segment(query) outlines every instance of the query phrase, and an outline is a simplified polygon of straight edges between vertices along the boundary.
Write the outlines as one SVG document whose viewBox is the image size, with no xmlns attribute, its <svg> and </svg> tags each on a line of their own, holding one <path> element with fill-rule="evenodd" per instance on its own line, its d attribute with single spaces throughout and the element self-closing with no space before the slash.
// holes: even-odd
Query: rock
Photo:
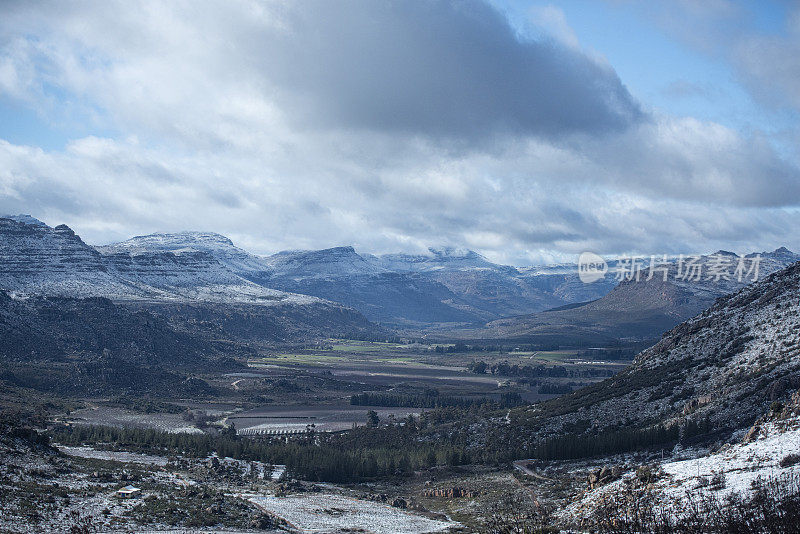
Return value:
<svg viewBox="0 0 800 534">
<path fill-rule="evenodd" d="M 405 499 L 401 498 L 396 498 L 392 501 L 391 505 L 397 508 L 406 509 L 407 507 L 407 502 Z"/>
<path fill-rule="evenodd" d="M 759 425 L 753 425 L 747 433 L 743 439 L 743 443 L 748 443 L 756 440 L 760 433 L 761 429 Z"/>
</svg>

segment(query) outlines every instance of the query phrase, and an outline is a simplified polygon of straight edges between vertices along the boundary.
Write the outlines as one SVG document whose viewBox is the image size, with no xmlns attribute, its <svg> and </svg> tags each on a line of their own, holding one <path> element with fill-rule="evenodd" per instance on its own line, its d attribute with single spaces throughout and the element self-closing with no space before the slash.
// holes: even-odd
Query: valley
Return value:
<svg viewBox="0 0 800 534">
<path fill-rule="evenodd" d="M 787 502 L 800 498 L 793 490 L 797 420 L 800 265 L 787 249 L 763 254 L 763 276 L 753 283 L 702 279 L 694 285 L 642 276 L 605 289 L 580 282 L 590 293 L 571 290 L 578 276 L 564 265 L 530 271 L 493 265 L 474 253 L 449 251 L 420 256 L 361 256 L 350 248 L 259 257 L 245 252 L 220 235 L 205 233 L 161 234 L 93 248 L 69 230 L 18 217 L 1 219 L 0 374 L 4 511 L 0 525 L 11 533 L 69 528 L 82 532 L 167 531 L 178 528 L 238 532 L 436 532 L 619 531 L 620 525 L 644 531 L 662 523 L 681 533 L 691 518 L 681 513 L 683 489 L 693 488 L 693 506 L 722 525 L 737 518 L 709 510 L 722 507 L 750 514 L 760 494 Z M 538 278 L 539 288 L 506 299 L 503 287 L 527 277 Z M 389 279 L 410 290 L 391 298 L 383 281 Z M 114 496 L 126 485 L 141 491 L 131 501 Z M 639 499 L 643 515 L 631 517 L 630 503 Z M 677 510 L 667 517 L 654 514 L 658 506 Z M 699 262 L 718 263 L 719 253 L 701 257 Z M 564 301 L 590 296 L 589 303 Z"/>
</svg>

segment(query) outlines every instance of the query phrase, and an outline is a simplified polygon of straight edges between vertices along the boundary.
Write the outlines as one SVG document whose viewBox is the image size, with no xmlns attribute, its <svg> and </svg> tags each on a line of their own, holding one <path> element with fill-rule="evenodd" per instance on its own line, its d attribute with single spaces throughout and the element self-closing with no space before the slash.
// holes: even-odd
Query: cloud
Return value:
<svg viewBox="0 0 800 534">
<path fill-rule="evenodd" d="M 579 40 L 573 29 L 568 24 L 563 10 L 553 5 L 532 6 L 529 11 L 532 23 L 560 42 L 574 49 L 580 49 L 580 45 Z"/>
<path fill-rule="evenodd" d="M 734 61 L 752 92 L 771 107 L 789 106 L 800 113 L 800 5 L 795 5 L 791 10 L 782 35 L 750 35 L 740 41 L 733 49 Z"/>
<path fill-rule="evenodd" d="M 562 38 L 522 41 L 498 12 L 482 2 L 346 2 L 190 2 L 10 4 L 0 23 L 0 92 L 54 120 L 82 121 L 108 133 L 72 139 L 63 150 L 46 151 L 0 141 L 0 212 L 29 212 L 53 225 L 64 221 L 93 243 L 106 242 L 155 231 L 208 230 L 229 234 L 237 243 L 258 252 L 352 244 L 364 251 L 416 250 L 438 245 L 471 246 L 505 261 L 522 262 L 590 249 L 603 253 L 763 248 L 797 243 L 798 170 L 757 134 L 745 135 L 711 122 L 672 117 L 641 109 L 610 66 L 581 51 L 559 11 L 542 12 Z"/>
<path fill-rule="evenodd" d="M 330 128 L 396 132 L 474 143 L 497 134 L 506 133 L 552 137 L 575 132 L 599 133 L 622 130 L 642 117 L 639 107 L 612 70 L 557 42 L 521 40 L 500 13 L 480 0 L 458 2 L 334 1 L 182 4 L 146 3 L 140 10 L 123 3 L 54 5 L 52 10 L 23 4 L 6 19 L 19 30 L 6 38 L 6 91 L 13 95 L 32 88 L 43 95 L 49 82 L 78 95 L 92 94 L 102 107 L 129 121 L 144 120 L 174 135 L 209 135 L 228 140 L 254 116 L 267 123 L 280 117 L 298 128 Z M 165 124 L 162 116 L 186 107 L 190 99 L 196 108 L 216 115 L 216 132 L 207 132 L 191 118 Z M 44 65 L 37 80 L 26 72 L 31 64 Z M 115 107 L 146 112 L 135 116 Z"/>
<path fill-rule="evenodd" d="M 797 2 L 775 3 L 741 3 L 728 0 L 713 0 L 701 2 L 690 0 L 654 1 L 645 4 L 645 10 L 671 35 L 709 56 L 723 58 L 729 63 L 736 75 L 756 98 L 769 109 L 787 107 L 800 112 L 800 6 Z M 764 27 L 755 12 L 760 8 L 778 13 L 773 15 L 783 23 L 777 27 Z"/>
</svg>

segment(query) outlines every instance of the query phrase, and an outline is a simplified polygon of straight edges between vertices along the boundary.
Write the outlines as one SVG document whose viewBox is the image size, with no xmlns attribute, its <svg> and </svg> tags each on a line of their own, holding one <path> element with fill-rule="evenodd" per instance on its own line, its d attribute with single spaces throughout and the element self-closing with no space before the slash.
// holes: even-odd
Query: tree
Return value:
<svg viewBox="0 0 800 534">
<path fill-rule="evenodd" d="M 230 422 L 220 433 L 224 437 L 232 439 L 237 439 L 237 431 L 234 423 Z"/>
<path fill-rule="evenodd" d="M 373 410 L 369 410 L 367 413 L 367 426 L 373 428 L 378 427 L 380 420 L 377 412 Z"/>
<path fill-rule="evenodd" d="M 469 371 L 475 374 L 484 374 L 486 371 L 488 366 L 486 362 L 480 361 L 472 361 L 468 366 Z"/>
</svg>

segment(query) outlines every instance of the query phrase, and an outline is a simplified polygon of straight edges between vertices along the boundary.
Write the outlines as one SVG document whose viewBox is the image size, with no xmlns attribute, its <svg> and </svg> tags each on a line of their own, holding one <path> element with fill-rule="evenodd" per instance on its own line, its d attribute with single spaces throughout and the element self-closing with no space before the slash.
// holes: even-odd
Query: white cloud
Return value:
<svg viewBox="0 0 800 534">
<path fill-rule="evenodd" d="M 369 251 L 413 250 L 433 245 L 469 246 L 514 263 L 554 253 L 683 250 L 792 245 L 798 216 L 798 170 L 757 136 L 747 137 L 717 124 L 642 112 L 612 71 L 576 48 L 563 15 L 551 10 L 543 14 L 570 46 L 517 42 L 499 15 L 479 3 L 440 4 L 383 2 L 319 4 L 319 14 L 302 5 L 243 1 L 235 3 L 89 3 L 17 4 L 0 23 L 0 91 L 59 118 L 59 106 L 68 105 L 71 117 L 95 122 L 114 134 L 72 140 L 63 151 L 47 151 L 0 142 L 0 212 L 28 211 L 50 223 L 66 222 L 91 241 L 103 242 L 148 232 L 196 229 L 219 231 L 257 252 L 351 244 Z"/>
</svg>

